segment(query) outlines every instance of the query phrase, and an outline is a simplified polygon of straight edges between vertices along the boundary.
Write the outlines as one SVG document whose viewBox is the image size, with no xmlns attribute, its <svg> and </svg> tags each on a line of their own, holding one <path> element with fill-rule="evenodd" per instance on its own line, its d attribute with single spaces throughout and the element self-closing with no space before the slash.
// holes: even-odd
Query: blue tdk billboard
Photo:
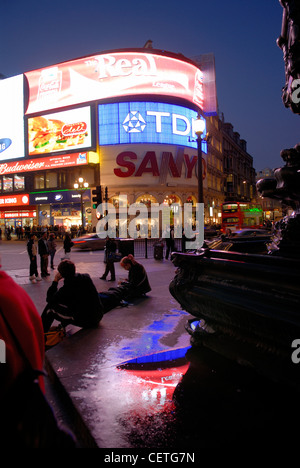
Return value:
<svg viewBox="0 0 300 468">
<path fill-rule="evenodd" d="M 98 105 L 99 138 L 99 145 L 151 143 L 169 144 L 179 146 L 197 148 L 196 136 L 193 130 L 193 121 L 197 119 L 197 112 L 188 108 L 172 104 L 153 102 L 120 102 L 122 103 L 102 104 Z M 207 154 L 207 145 L 205 141 L 202 142 L 202 151 Z M 203 134 L 203 138 L 206 133 L 206 127 Z"/>
</svg>

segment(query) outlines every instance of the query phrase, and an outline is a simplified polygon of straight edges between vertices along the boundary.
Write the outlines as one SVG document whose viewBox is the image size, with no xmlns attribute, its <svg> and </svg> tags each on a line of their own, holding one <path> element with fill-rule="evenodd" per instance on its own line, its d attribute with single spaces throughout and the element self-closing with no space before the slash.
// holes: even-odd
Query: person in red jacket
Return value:
<svg viewBox="0 0 300 468">
<path fill-rule="evenodd" d="M 5 362 L 0 365 L 0 399 L 8 391 L 17 378 L 25 369 L 29 365 L 36 370 L 42 371 L 43 367 L 45 347 L 44 340 L 44 335 L 41 318 L 33 302 L 24 289 L 20 286 L 8 275 L 4 271 L 0 271 L 0 338 L 5 345 Z M 43 378 L 39 377 L 41 389 L 44 390 L 44 385 Z"/>
<path fill-rule="evenodd" d="M 0 422 L 0 445 L 4 448 L 36 448 L 63 447 L 70 448 L 74 447 L 75 441 L 72 435 L 59 427 L 51 407 L 47 401 L 43 373 L 45 350 L 44 333 L 41 318 L 33 302 L 24 289 L 20 286 L 8 275 L 4 271 L 0 271 Z"/>
</svg>

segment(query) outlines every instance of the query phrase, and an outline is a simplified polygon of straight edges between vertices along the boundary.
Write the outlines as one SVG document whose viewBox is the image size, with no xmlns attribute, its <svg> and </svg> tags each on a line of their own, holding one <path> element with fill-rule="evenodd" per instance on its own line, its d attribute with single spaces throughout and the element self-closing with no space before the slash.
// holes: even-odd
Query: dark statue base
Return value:
<svg viewBox="0 0 300 468">
<path fill-rule="evenodd" d="M 261 374 L 277 381 L 300 387 L 300 365 L 294 364 L 291 357 L 293 352 L 292 343 L 295 339 L 300 339 L 299 288 L 300 273 L 298 260 L 262 255 L 241 254 L 232 252 L 210 251 L 206 249 L 196 254 L 173 254 L 173 264 L 178 267 L 176 275 L 170 286 L 170 292 L 185 310 L 198 319 L 187 324 L 187 329 L 191 336 L 192 347 L 205 347 L 242 365 L 254 369 Z"/>
<path fill-rule="evenodd" d="M 178 268 L 176 275 L 170 286 L 170 292 L 183 308 L 197 319 L 188 323 L 187 330 L 191 335 L 191 342 L 194 347 L 205 347 L 242 365 L 254 369 L 261 374 L 281 383 L 285 383 L 300 389 L 300 365 L 291 358 L 298 345 L 300 362 L 300 186 L 300 144 L 295 147 L 281 152 L 282 159 L 287 163 L 274 171 L 275 179 L 263 179 L 257 182 L 257 190 L 262 196 L 277 199 L 295 211 L 275 224 L 268 248 L 268 253 L 260 255 L 221 251 L 205 248 L 195 253 L 185 254 L 175 253 L 172 258 L 174 263 Z"/>
</svg>

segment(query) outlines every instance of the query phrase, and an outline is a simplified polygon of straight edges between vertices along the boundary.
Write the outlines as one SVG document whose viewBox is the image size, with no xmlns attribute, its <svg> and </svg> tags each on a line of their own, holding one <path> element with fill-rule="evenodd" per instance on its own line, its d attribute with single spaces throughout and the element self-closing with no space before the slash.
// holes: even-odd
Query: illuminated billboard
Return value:
<svg viewBox="0 0 300 468">
<path fill-rule="evenodd" d="M 199 68 L 191 63 L 170 56 L 142 52 L 138 50 L 134 52 L 113 52 L 74 60 L 46 68 L 36 70 L 25 73 L 28 82 L 29 98 L 26 114 L 31 114 L 62 107 L 70 106 L 92 101 L 121 96 L 140 95 L 146 94 L 179 98 L 189 101 L 201 109 L 203 108 L 203 75 Z"/>
<path fill-rule="evenodd" d="M 24 114 L 23 85 L 23 75 L 18 75 L 14 77 L 0 80 L 0 100 L 1 104 L 0 121 L 0 161 L 25 157 L 24 156 L 24 122 L 23 118 Z"/>
<path fill-rule="evenodd" d="M 92 141 L 91 111 L 90 107 L 79 108 L 51 114 L 37 116 L 28 119 L 28 153 L 30 156 L 48 153 L 54 153 L 58 152 L 91 148 Z"/>
<path fill-rule="evenodd" d="M 197 148 L 196 136 L 193 130 L 193 123 L 197 118 L 197 112 L 185 107 L 171 104 L 154 102 L 120 102 L 122 103 L 102 104 L 98 105 L 99 141 L 100 146 L 118 144 L 153 143 L 169 144 L 194 148 Z M 202 143 L 202 151 L 207 153 L 207 144 L 204 140 Z M 205 128 L 203 136 L 207 133 Z"/>
</svg>

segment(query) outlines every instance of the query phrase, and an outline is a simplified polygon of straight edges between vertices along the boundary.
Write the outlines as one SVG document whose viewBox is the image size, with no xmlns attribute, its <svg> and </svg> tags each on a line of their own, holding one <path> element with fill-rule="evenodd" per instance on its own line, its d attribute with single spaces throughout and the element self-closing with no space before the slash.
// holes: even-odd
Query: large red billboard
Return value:
<svg viewBox="0 0 300 468">
<path fill-rule="evenodd" d="M 29 88 L 29 99 L 26 114 L 32 114 L 52 109 L 75 105 L 86 102 L 120 96 L 141 95 L 147 94 L 161 96 L 167 96 L 184 99 L 203 109 L 203 75 L 199 68 L 191 63 L 168 56 L 151 53 L 137 52 L 114 52 L 78 59 L 53 66 L 25 73 Z"/>
</svg>

